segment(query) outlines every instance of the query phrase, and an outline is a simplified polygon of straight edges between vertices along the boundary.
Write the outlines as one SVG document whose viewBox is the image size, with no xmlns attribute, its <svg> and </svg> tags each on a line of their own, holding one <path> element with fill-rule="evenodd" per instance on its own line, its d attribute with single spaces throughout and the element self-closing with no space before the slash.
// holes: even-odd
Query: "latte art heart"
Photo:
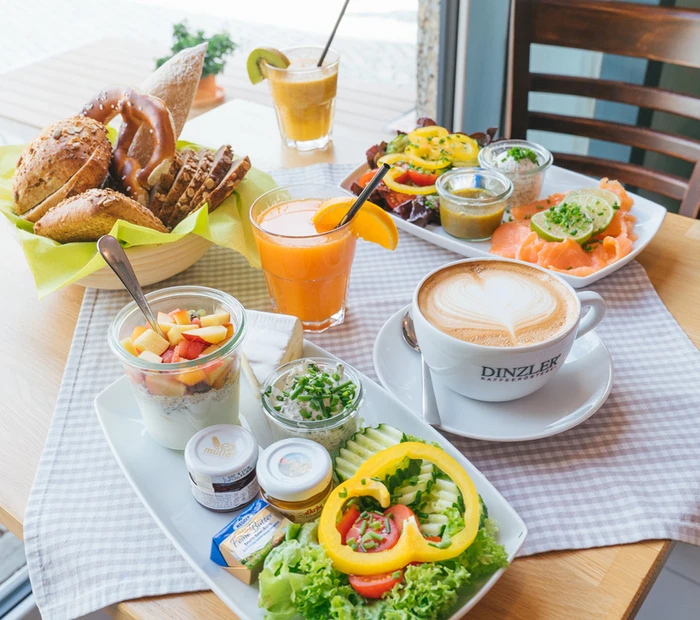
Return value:
<svg viewBox="0 0 700 620">
<path fill-rule="evenodd" d="M 490 346 L 519 346 L 544 341 L 563 331 L 571 322 L 576 304 L 563 284 L 540 271 L 524 266 L 505 263 L 484 261 L 473 263 L 462 263 L 439 272 L 426 281 L 419 294 L 419 306 L 425 317 L 440 330 L 463 340 Z"/>
</svg>

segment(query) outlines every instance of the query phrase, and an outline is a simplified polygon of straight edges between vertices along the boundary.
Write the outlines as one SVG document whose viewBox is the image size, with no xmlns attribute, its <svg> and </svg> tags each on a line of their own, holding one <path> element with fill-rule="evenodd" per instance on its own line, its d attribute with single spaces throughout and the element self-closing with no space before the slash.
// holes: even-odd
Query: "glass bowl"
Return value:
<svg viewBox="0 0 700 620">
<path fill-rule="evenodd" d="M 262 387 L 261 399 L 264 412 L 275 440 L 290 438 L 302 438 L 312 440 L 322 445 L 333 455 L 358 429 L 358 414 L 364 399 L 364 388 L 358 372 L 348 365 L 343 363 L 345 379 L 353 382 L 357 386 L 354 397 L 347 407 L 333 417 L 313 420 L 292 419 L 275 410 L 279 402 L 273 399 L 274 395 L 266 393 L 273 387 L 282 391 L 289 376 L 293 374 L 297 368 L 307 360 L 312 362 L 323 370 L 334 369 L 339 362 L 331 358 L 312 357 L 295 360 L 281 366 L 268 377 Z"/>
</svg>

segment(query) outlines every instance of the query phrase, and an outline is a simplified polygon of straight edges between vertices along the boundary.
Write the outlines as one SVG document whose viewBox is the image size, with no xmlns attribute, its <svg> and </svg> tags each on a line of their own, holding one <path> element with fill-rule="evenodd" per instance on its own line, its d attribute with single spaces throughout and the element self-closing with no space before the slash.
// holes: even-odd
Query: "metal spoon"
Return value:
<svg viewBox="0 0 700 620">
<path fill-rule="evenodd" d="M 441 426 L 441 419 L 439 413 L 432 383 L 432 379 L 429 368 L 421 352 L 414 329 L 414 325 L 408 309 L 402 317 L 402 335 L 405 342 L 413 349 L 421 355 L 421 382 L 422 404 L 422 416 L 425 422 L 433 426 Z"/>
<path fill-rule="evenodd" d="M 113 271 L 133 298 L 154 331 L 162 337 L 166 337 L 159 325 L 140 285 L 127 256 L 117 239 L 109 235 L 104 235 L 97 242 L 97 249 L 107 264 Z"/>
</svg>

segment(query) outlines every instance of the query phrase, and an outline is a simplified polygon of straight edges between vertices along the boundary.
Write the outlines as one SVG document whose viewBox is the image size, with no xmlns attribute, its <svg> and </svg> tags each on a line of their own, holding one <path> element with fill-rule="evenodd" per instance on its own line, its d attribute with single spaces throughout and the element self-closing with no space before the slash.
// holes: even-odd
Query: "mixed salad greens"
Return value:
<svg viewBox="0 0 700 620">
<path fill-rule="evenodd" d="M 436 179 L 446 171 L 458 166 L 476 166 L 479 149 L 493 141 L 497 128 L 490 128 L 486 131 L 467 135 L 463 133 L 451 133 L 428 118 L 419 118 L 416 129 L 408 133 L 399 131 L 393 140 L 372 146 L 366 154 L 370 170 L 353 184 L 352 191 L 358 195 L 374 175 L 376 168 L 386 162 L 392 167 L 370 198 L 372 202 L 408 221 L 423 227 L 430 223 L 440 223 L 439 204 L 435 186 Z"/>
<path fill-rule="evenodd" d="M 269 620 L 324 619 L 352 620 L 356 619 L 417 620 L 445 617 L 456 602 L 460 589 L 477 584 L 508 563 L 506 550 L 496 540 L 497 529 L 463 469 L 455 470 L 453 460 L 438 446 L 408 435 L 386 424 L 361 429 L 342 447 L 334 460 L 335 474 L 339 481 L 319 521 L 289 528 L 285 541 L 268 554 L 259 580 L 260 594 L 259 602 Z M 353 566 L 360 572 L 369 564 L 391 568 L 377 574 L 352 574 Z M 376 464 L 392 461 L 385 455 L 394 455 L 400 465 L 383 469 Z M 325 513 L 333 501 L 342 508 L 337 517 Z M 375 465 L 380 475 L 366 479 L 368 465 Z M 380 490 L 389 492 L 390 502 L 379 503 Z M 413 557 L 438 558 L 433 561 L 413 561 Z M 443 471 L 442 467 L 451 471 L 456 482 Z M 328 532 L 329 517 L 332 523 L 333 535 Z M 361 560 L 347 560 L 348 556 L 359 556 Z M 409 455 L 428 455 L 417 459 Z M 423 556 L 416 549 L 423 546 Z"/>
</svg>

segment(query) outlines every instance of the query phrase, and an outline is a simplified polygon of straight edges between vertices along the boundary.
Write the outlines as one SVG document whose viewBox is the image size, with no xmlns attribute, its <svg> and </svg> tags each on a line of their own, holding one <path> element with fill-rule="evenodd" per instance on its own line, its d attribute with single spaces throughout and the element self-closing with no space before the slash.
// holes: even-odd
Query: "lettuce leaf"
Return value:
<svg viewBox="0 0 700 620">
<path fill-rule="evenodd" d="M 301 617 L 310 620 L 430 620 L 447 615 L 456 602 L 460 589 L 477 584 L 508 564 L 506 551 L 495 539 L 497 529 L 493 520 L 487 518 L 471 546 L 453 560 L 409 566 L 405 571 L 403 582 L 380 600 L 372 601 L 357 594 L 348 583 L 347 576 L 334 569 L 329 558 L 313 536 L 309 536 L 304 544 L 296 540 L 285 541 L 269 554 L 260 577 L 260 606 L 265 609 L 267 620 L 296 620 Z"/>
</svg>

